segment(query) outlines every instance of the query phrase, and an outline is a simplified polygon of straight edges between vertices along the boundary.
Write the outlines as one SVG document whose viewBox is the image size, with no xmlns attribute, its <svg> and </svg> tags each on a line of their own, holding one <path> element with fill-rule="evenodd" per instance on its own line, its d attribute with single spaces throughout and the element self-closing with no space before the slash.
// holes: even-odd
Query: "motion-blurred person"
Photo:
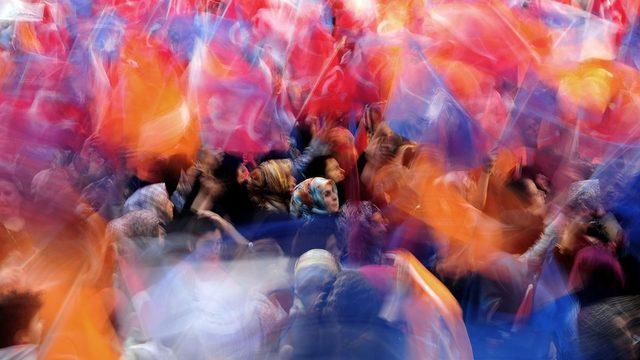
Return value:
<svg viewBox="0 0 640 360">
<path fill-rule="evenodd" d="M 14 262 L 26 260 L 32 253 L 35 245 L 31 236 L 27 230 L 27 220 L 23 214 L 23 209 L 25 202 L 21 191 L 18 184 L 8 173 L 0 174 L 0 265 L 10 257 L 14 258 Z"/>
<path fill-rule="evenodd" d="M 348 264 L 354 266 L 359 266 L 371 264 L 381 264 L 383 261 L 383 252 L 385 244 L 385 237 L 387 233 L 387 222 L 379 208 L 369 201 L 362 202 L 349 202 L 343 206 L 339 221 L 341 239 L 344 238 L 343 260 Z"/>
<path fill-rule="evenodd" d="M 12 289 L 14 290 L 0 289 L 0 358 L 10 360 L 29 360 L 38 358 L 38 346 L 41 340 L 42 332 L 42 324 L 38 314 L 42 305 L 42 301 L 38 294 L 30 291 Z"/>
<path fill-rule="evenodd" d="M 291 255 L 297 257 L 311 249 L 326 249 L 336 256 L 340 255 L 341 250 L 338 244 L 337 216 L 340 207 L 336 186 L 332 180 L 321 178 L 309 178 L 296 186 L 291 199 L 291 215 L 295 218 L 302 218 L 304 222 L 294 239 Z"/>
<path fill-rule="evenodd" d="M 345 170 L 341 168 L 337 160 L 332 156 L 321 156 L 313 159 L 308 166 L 305 172 L 306 178 L 320 177 L 332 180 L 335 182 L 338 192 L 340 204 L 345 203 L 346 199 L 345 191 L 343 182 L 346 174 Z"/>
</svg>

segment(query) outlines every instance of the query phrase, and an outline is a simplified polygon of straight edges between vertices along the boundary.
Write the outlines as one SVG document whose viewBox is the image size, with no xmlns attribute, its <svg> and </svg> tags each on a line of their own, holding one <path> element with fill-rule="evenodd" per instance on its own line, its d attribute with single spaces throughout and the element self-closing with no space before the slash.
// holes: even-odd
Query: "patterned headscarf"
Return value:
<svg viewBox="0 0 640 360">
<path fill-rule="evenodd" d="M 350 229 L 359 224 L 369 227 L 371 226 L 371 220 L 376 213 L 381 213 L 381 210 L 376 205 L 369 201 L 356 202 L 352 201 L 347 201 L 342 208 L 340 216 L 338 220 L 338 226 L 341 232 L 345 233 Z"/>
<path fill-rule="evenodd" d="M 598 211 L 598 208 L 602 203 L 599 179 L 597 180 L 588 180 L 578 181 L 572 184 L 569 190 L 567 204 L 570 209 L 574 211 L 582 210 L 593 213 Z"/>
<path fill-rule="evenodd" d="M 335 276 L 340 270 L 340 265 L 333 255 L 325 249 L 312 249 L 301 255 L 296 262 L 294 268 L 294 275 L 298 275 L 305 269 L 317 267 L 316 268 L 325 270 Z"/>
<path fill-rule="evenodd" d="M 305 180 L 296 186 L 292 195 L 291 200 L 290 209 L 291 215 L 297 218 L 310 216 L 312 214 L 328 214 L 324 200 L 323 192 L 322 188 L 327 184 L 331 184 L 335 193 L 337 194 L 336 184 L 331 180 L 319 177 L 313 177 Z"/>
<path fill-rule="evenodd" d="M 106 231 L 108 235 L 117 245 L 125 239 L 129 239 L 141 248 L 145 248 L 150 244 L 150 240 L 159 238 L 162 221 L 155 211 L 151 210 L 137 210 L 126 214 L 119 218 L 112 220 L 108 225 Z"/>
<path fill-rule="evenodd" d="M 123 208 L 123 214 L 127 214 L 134 211 L 141 210 L 153 210 L 163 221 L 167 222 L 171 220 L 173 216 L 172 211 L 173 207 L 164 183 L 158 183 L 156 184 L 148 185 L 137 190 L 125 201 Z"/>
<path fill-rule="evenodd" d="M 289 190 L 289 182 L 292 175 L 292 164 L 290 160 L 270 160 L 262 163 L 252 172 L 248 187 L 254 201 L 259 206 L 267 210 L 272 210 L 287 211 L 287 207 L 290 195 Z"/>
</svg>

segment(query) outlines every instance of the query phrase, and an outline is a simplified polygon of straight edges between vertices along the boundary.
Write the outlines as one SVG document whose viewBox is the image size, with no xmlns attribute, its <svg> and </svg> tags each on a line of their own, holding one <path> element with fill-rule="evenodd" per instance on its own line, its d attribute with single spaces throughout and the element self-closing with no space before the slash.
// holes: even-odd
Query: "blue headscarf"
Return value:
<svg viewBox="0 0 640 360">
<path fill-rule="evenodd" d="M 331 180 L 319 177 L 313 177 L 305 180 L 297 185 L 293 192 L 290 203 L 290 212 L 293 217 L 298 218 L 311 216 L 313 214 L 328 214 L 329 212 L 324 201 L 323 188 L 326 184 L 331 184 L 333 191 L 337 194 L 336 184 Z"/>
</svg>

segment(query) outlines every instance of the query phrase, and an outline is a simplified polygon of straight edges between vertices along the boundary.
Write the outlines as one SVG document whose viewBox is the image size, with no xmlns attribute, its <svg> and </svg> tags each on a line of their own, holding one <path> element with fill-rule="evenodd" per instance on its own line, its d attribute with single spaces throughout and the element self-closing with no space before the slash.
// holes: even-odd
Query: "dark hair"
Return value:
<svg viewBox="0 0 640 360">
<path fill-rule="evenodd" d="M 309 163 L 306 168 L 304 172 L 307 178 L 318 177 L 326 177 L 326 163 L 329 159 L 334 157 L 331 155 L 324 155 L 322 156 L 318 156 L 313 158 Z"/>
<path fill-rule="evenodd" d="M 325 312 L 329 312 L 328 305 L 329 296 L 333 290 L 333 286 L 335 282 L 336 278 L 335 276 L 328 276 L 326 281 L 322 285 L 323 288 L 316 301 L 311 307 L 311 311 L 310 312 L 313 316 L 322 317 Z"/>
<path fill-rule="evenodd" d="M 30 323 L 42 306 L 42 301 L 38 293 L 27 291 L 13 290 L 0 294 L 0 348 L 16 345 L 15 341 L 16 334 L 21 331 L 28 329 Z"/>
<path fill-rule="evenodd" d="M 169 158 L 156 160 L 152 165 L 152 171 L 158 175 L 159 177 L 156 182 L 164 182 L 169 198 L 177 188 L 179 183 L 182 171 L 188 169 L 192 162 L 183 154 L 173 154 Z"/>
<path fill-rule="evenodd" d="M 367 281 L 362 274 L 357 271 L 351 270 L 338 273 L 331 292 L 327 300 L 327 307 L 330 312 L 338 321 L 361 322 L 367 322 L 376 318 L 382 306 L 382 302 L 375 290 Z"/>
<path fill-rule="evenodd" d="M 277 160 L 290 159 L 291 157 L 288 152 L 280 150 L 272 150 L 258 157 L 256 163 L 260 164 L 261 163 L 271 160 Z"/>
<path fill-rule="evenodd" d="M 607 230 L 601 218 L 594 218 L 588 222 L 588 226 L 586 230 L 586 235 L 594 238 L 600 241 L 605 244 L 609 243 L 612 240 L 607 232 Z"/>
<path fill-rule="evenodd" d="M 237 156 L 227 153 L 225 153 L 222 158 L 219 165 L 214 169 L 213 174 L 216 178 L 222 182 L 227 186 L 231 185 L 236 181 L 238 168 L 244 163 L 242 157 Z"/>
<path fill-rule="evenodd" d="M 179 212 L 178 217 L 184 217 L 188 216 L 192 213 L 191 208 L 193 203 L 200 191 L 202 186 L 202 176 L 207 176 L 200 171 L 199 170 L 196 174 L 189 193 L 185 197 L 185 202 L 180 213 Z"/>
</svg>

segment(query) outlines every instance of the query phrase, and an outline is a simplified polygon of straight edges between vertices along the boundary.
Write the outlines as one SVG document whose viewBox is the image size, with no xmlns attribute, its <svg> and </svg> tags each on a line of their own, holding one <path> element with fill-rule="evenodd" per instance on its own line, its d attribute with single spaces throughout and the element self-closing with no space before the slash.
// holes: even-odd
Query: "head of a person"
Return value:
<svg viewBox="0 0 640 360">
<path fill-rule="evenodd" d="M 312 249 L 301 255 L 296 262 L 294 269 L 294 290 L 296 297 L 300 299 L 304 308 L 309 308 L 315 304 L 320 294 L 326 289 L 328 285 L 334 281 L 336 276 L 340 270 L 340 265 L 331 253 L 323 249 Z"/>
<path fill-rule="evenodd" d="M 356 265 L 377 264 L 382 263 L 382 258 L 384 241 L 384 237 L 376 237 L 372 236 L 371 231 L 364 224 L 360 223 L 354 226 L 347 234 L 346 252 L 349 263 Z"/>
<path fill-rule="evenodd" d="M 199 260 L 203 260 L 214 261 L 228 257 L 233 257 L 229 255 L 230 252 L 226 245 L 221 230 L 211 227 L 206 230 L 203 230 L 201 234 L 196 238 L 194 240 L 190 247 L 195 257 Z"/>
<path fill-rule="evenodd" d="M 42 323 L 38 314 L 43 304 L 39 294 L 31 291 L 12 289 L 0 293 L 0 348 L 26 344 L 39 344 L 42 333 Z"/>
<path fill-rule="evenodd" d="M 197 258 L 204 259 L 210 259 L 214 260 L 225 256 L 228 245 L 228 240 L 216 223 L 210 219 L 202 217 L 189 221 L 187 225 L 182 227 L 182 230 L 189 236 L 193 237 L 188 244 L 189 250 L 193 252 Z"/>
<path fill-rule="evenodd" d="M 343 205 L 338 223 L 341 233 L 347 234 L 358 225 L 363 225 L 370 233 L 373 238 L 381 238 L 387 233 L 388 227 L 388 223 L 381 211 L 376 205 L 369 201 L 348 201 Z"/>
<path fill-rule="evenodd" d="M 259 205 L 262 205 L 268 199 L 283 203 L 285 209 L 296 183 L 292 173 L 292 164 L 290 160 L 283 159 L 281 160 L 270 160 L 263 162 L 255 169 L 251 173 L 248 185 L 249 191 Z"/>
<path fill-rule="evenodd" d="M 112 220 L 107 227 L 107 236 L 114 241 L 116 245 L 121 243 L 125 239 L 131 240 L 138 248 L 142 250 L 148 247 L 154 242 L 160 242 L 164 233 L 162 226 L 162 221 L 154 211 L 150 210 L 138 210 L 126 214 L 119 218 Z"/>
<path fill-rule="evenodd" d="M 402 207 L 407 208 L 415 208 L 418 204 L 418 197 L 414 194 L 409 185 L 409 181 L 412 175 L 409 169 L 395 163 L 390 163 L 379 168 L 373 178 L 370 188 L 372 188 L 373 200 L 379 207 L 383 208 L 391 204 L 395 201 L 402 201 Z"/>
<path fill-rule="evenodd" d="M 192 171 L 193 180 L 189 186 L 185 186 L 185 198 L 179 217 L 183 217 L 192 213 L 198 205 L 198 201 L 207 198 L 217 199 L 225 192 L 225 185 L 210 173 L 212 172 L 206 167 L 197 165 Z"/>
<path fill-rule="evenodd" d="M 103 145 L 102 141 L 96 137 L 91 137 L 85 141 L 80 152 L 73 158 L 73 164 L 77 171 L 84 179 L 88 183 L 95 181 L 109 174 L 111 168 L 106 155 L 102 149 Z"/>
<path fill-rule="evenodd" d="M 23 199 L 22 193 L 18 184 L 9 174 L 0 174 L 0 219 L 19 214 Z"/>
<path fill-rule="evenodd" d="M 107 178 L 103 178 L 103 179 L 93 182 L 84 187 L 80 193 L 80 197 L 82 201 L 81 204 L 85 204 L 91 210 L 97 212 L 101 210 L 108 202 L 111 195 L 111 190 L 114 184 L 112 180 Z"/>
<path fill-rule="evenodd" d="M 293 216 L 297 218 L 308 216 L 315 214 L 331 214 L 339 212 L 339 203 L 337 189 L 335 184 L 332 180 L 316 177 L 305 180 L 296 186 L 291 197 L 290 211 Z"/>
<path fill-rule="evenodd" d="M 166 241 L 164 241 L 163 252 L 173 257 L 181 259 L 187 257 L 194 260 L 201 260 L 216 261 L 226 257 L 228 252 L 233 250 L 227 248 L 230 242 L 214 221 L 205 217 L 186 217 L 170 223 L 167 229 Z"/>
<path fill-rule="evenodd" d="M 377 128 L 371 139 L 366 151 L 368 159 L 378 162 L 382 165 L 392 160 L 395 156 L 399 148 L 403 142 L 402 138 L 395 134 L 393 132 L 386 123 L 381 123 Z"/>
<path fill-rule="evenodd" d="M 340 272 L 337 276 L 327 300 L 327 309 L 330 315 L 340 322 L 347 323 L 364 323 L 369 322 L 377 317 L 382 306 L 382 302 L 377 292 L 360 272 L 351 270 Z"/>
<path fill-rule="evenodd" d="M 213 171 L 213 175 L 219 180 L 227 186 L 231 186 L 234 184 L 242 184 L 248 181 L 249 177 L 249 172 L 243 161 L 242 157 L 227 153 L 225 153 L 222 158 L 217 168 Z"/>
<path fill-rule="evenodd" d="M 37 173 L 33 178 L 31 182 L 31 197 L 35 206 L 42 206 L 43 210 L 53 213 L 54 212 L 58 214 L 72 213 L 75 209 L 78 197 L 78 193 L 74 190 L 73 181 L 66 170 L 62 168 L 55 168 L 51 169 L 46 169 Z"/>
<path fill-rule="evenodd" d="M 568 220 L 563 237 L 561 240 L 561 246 L 575 254 L 582 248 L 592 245 L 605 245 L 609 247 L 616 245 L 614 240 L 607 230 L 605 212 L 601 199 L 599 180 L 585 180 L 573 183 L 569 189 L 563 213 Z"/>
<path fill-rule="evenodd" d="M 339 163 L 334 156 L 320 156 L 313 159 L 309 164 L 305 172 L 308 177 L 321 177 L 326 178 L 332 180 L 336 183 L 342 182 L 345 178 L 346 171 L 341 168 Z"/>
<path fill-rule="evenodd" d="M 383 119 L 383 108 L 385 104 L 382 102 L 369 104 L 365 107 L 363 117 L 364 122 L 367 132 L 369 136 L 373 135 L 382 121 Z"/>
<path fill-rule="evenodd" d="M 512 170 L 506 183 L 506 188 L 508 193 L 515 202 L 516 207 L 524 209 L 531 214 L 537 216 L 543 216 L 546 210 L 546 198 L 549 192 L 548 180 L 542 175 L 538 173 L 534 169 L 527 167 L 522 167 L 518 166 Z"/>
<path fill-rule="evenodd" d="M 348 172 L 352 170 L 356 166 L 357 158 L 357 151 L 355 145 L 355 139 L 349 130 L 340 126 L 336 126 L 329 130 L 324 137 L 324 139 L 330 146 L 331 152 L 341 168 Z"/>
<path fill-rule="evenodd" d="M 596 179 L 592 179 L 590 180 L 583 180 L 572 183 L 568 191 L 565 209 L 565 214 L 572 218 L 583 218 L 581 219 L 602 217 L 604 214 L 604 209 L 601 192 L 600 181 Z"/>
<path fill-rule="evenodd" d="M 640 317 L 638 311 L 640 300 L 637 296 L 622 296 L 608 299 L 596 304 L 582 308 L 578 315 L 577 328 L 579 336 L 577 344 L 582 359 L 636 359 L 640 358 L 640 348 L 637 337 L 640 332 Z"/>
<path fill-rule="evenodd" d="M 152 210 L 166 223 L 170 221 L 173 217 L 173 204 L 170 199 L 164 183 L 153 184 L 148 185 L 137 190 L 126 200 L 122 211 L 126 214 L 138 210 Z"/>
<path fill-rule="evenodd" d="M 592 246 L 597 246 L 606 248 L 610 251 L 614 252 L 618 245 L 618 239 L 609 231 L 606 218 L 598 215 L 588 215 L 586 216 L 575 216 L 570 218 L 566 226 L 562 237 L 559 241 L 559 244 L 565 253 L 574 255 L 584 248 Z"/>
</svg>

